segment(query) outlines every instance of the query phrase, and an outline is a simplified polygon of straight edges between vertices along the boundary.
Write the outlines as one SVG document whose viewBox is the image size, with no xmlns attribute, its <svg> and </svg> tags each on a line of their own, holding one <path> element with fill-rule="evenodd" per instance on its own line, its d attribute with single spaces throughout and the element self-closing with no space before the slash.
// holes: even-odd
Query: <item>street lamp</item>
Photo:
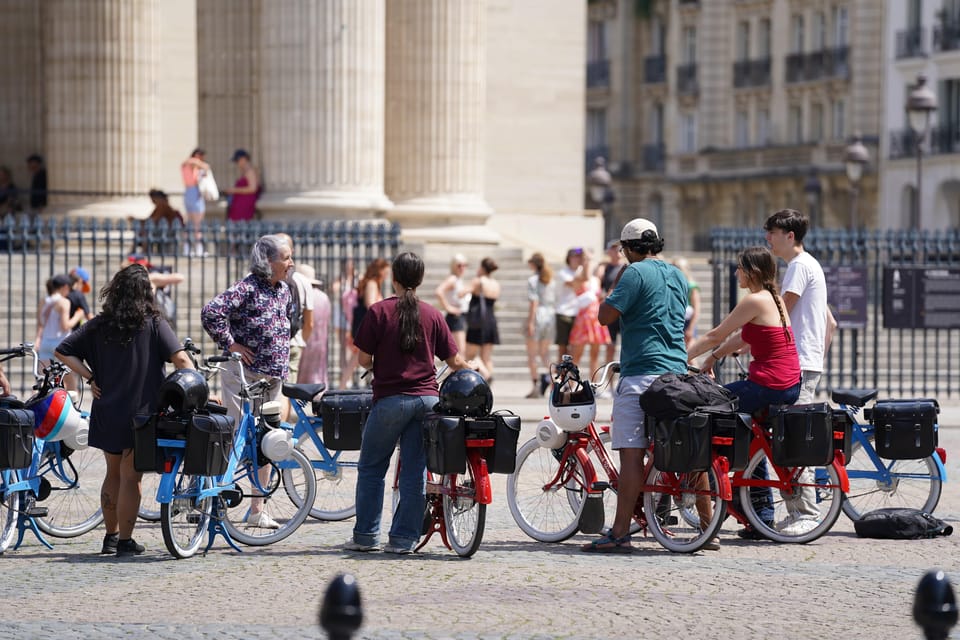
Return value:
<svg viewBox="0 0 960 640">
<path fill-rule="evenodd" d="M 587 177 L 588 192 L 592 201 L 600 206 L 604 220 L 604 243 L 611 237 L 612 215 L 612 204 L 615 199 L 612 183 L 612 176 L 606 168 L 605 157 L 599 156 L 594 160 L 595 166 L 589 173 Z"/>
<path fill-rule="evenodd" d="M 822 186 L 815 169 L 811 168 L 803 187 L 811 224 L 815 222 L 822 225 L 822 221 L 818 220 L 819 207 L 822 191 Z"/>
<path fill-rule="evenodd" d="M 847 176 L 851 186 L 852 195 L 852 199 L 849 224 L 851 230 L 856 229 L 858 225 L 857 208 L 859 192 L 859 183 L 862 178 L 865 166 L 869 163 L 869 154 L 866 148 L 862 143 L 860 136 L 858 134 L 854 140 L 845 150 L 845 167 Z"/>
<path fill-rule="evenodd" d="M 920 228 L 921 216 L 920 208 L 921 200 L 922 174 L 922 146 L 930 127 L 931 116 L 937 109 L 937 102 L 936 95 L 926 85 L 927 79 L 925 74 L 921 73 L 917 75 L 916 83 L 908 96 L 905 107 L 909 125 L 914 135 L 916 149 L 917 166 L 916 185 L 914 197 L 914 205 L 911 217 L 911 228 Z"/>
</svg>

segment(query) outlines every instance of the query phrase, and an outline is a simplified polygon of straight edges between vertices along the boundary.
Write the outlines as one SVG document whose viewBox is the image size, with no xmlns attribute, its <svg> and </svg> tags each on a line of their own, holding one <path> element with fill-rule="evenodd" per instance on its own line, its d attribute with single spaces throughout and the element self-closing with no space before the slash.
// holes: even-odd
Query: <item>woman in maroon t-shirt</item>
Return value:
<svg viewBox="0 0 960 640">
<path fill-rule="evenodd" d="M 358 469 L 356 496 L 356 519 L 352 538 L 346 542 L 345 548 L 354 551 L 375 551 L 380 549 L 379 538 L 384 491 L 384 480 L 392 455 L 399 441 L 402 464 L 399 481 L 400 500 L 391 525 L 388 544 L 382 548 L 387 553 L 410 554 L 417 544 L 422 531 L 426 462 L 422 436 L 424 419 L 438 401 L 439 392 L 434 365 L 435 357 L 445 361 L 452 370 L 467 368 L 467 363 L 458 352 L 456 343 L 440 311 L 418 299 L 416 289 L 423 281 L 424 264 L 416 254 L 405 252 L 395 258 L 392 265 L 393 288 L 397 295 L 374 303 L 366 312 L 354 339 L 360 366 L 373 369 L 373 406 L 364 426 Z"/>
</svg>

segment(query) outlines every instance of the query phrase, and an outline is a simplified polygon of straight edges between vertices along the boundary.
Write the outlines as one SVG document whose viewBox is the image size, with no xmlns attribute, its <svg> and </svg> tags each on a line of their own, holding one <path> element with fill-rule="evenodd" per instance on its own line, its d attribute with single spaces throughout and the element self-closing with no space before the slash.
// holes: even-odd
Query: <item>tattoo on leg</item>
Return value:
<svg viewBox="0 0 960 640">
<path fill-rule="evenodd" d="M 111 510 L 111 511 L 116 509 L 117 505 L 113 499 L 108 491 L 101 491 L 101 506 L 104 511 Z"/>
</svg>

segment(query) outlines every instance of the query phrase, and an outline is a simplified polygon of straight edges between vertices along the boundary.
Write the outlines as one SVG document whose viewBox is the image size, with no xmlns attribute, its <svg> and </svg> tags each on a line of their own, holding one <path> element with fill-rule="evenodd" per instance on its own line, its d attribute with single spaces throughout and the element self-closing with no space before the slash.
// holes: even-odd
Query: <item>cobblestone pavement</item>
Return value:
<svg viewBox="0 0 960 640">
<path fill-rule="evenodd" d="M 358 577 L 366 619 L 358 637 L 487 639 L 681 637 L 696 638 L 906 638 L 922 636 L 910 617 L 914 590 L 922 573 L 936 566 L 960 580 L 957 548 L 960 536 L 922 541 L 859 540 L 844 515 L 829 535 L 805 546 L 741 541 L 735 535 L 736 525 L 728 519 L 720 551 L 677 556 L 661 548 L 652 538 L 635 540 L 638 551 L 631 556 L 583 554 L 577 546 L 589 538 L 579 535 L 562 544 L 541 544 L 526 537 L 511 519 L 505 499 L 505 476 L 496 476 L 483 545 L 473 559 L 461 559 L 433 539 L 421 553 L 406 557 L 344 552 L 339 547 L 350 535 L 353 521 L 326 523 L 310 520 L 290 538 L 273 546 L 232 551 L 219 537 L 208 555 L 177 561 L 166 553 L 158 524 L 139 524 L 135 535 L 148 549 L 143 557 L 121 560 L 97 555 L 103 529 L 73 540 L 53 540 L 54 550 L 47 550 L 29 536 L 23 546 L 0 557 L 5 579 L 0 638 L 154 638 L 182 640 L 206 638 L 321 638 L 316 616 L 325 587 L 339 571 Z M 941 445 L 948 449 L 948 482 L 936 514 L 955 524 L 960 518 L 960 408 L 947 408 L 941 416 Z M 525 417 L 522 441 L 530 437 L 544 404 L 498 397 L 498 408 L 511 407 Z"/>
</svg>

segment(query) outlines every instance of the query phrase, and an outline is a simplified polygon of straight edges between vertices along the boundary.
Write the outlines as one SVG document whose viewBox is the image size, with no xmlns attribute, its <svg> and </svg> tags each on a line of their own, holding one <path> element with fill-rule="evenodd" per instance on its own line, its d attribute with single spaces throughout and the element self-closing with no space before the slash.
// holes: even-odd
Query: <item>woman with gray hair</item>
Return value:
<svg viewBox="0 0 960 640">
<path fill-rule="evenodd" d="M 291 249 L 284 239 L 276 235 L 265 235 L 258 239 L 251 252 L 249 274 L 204 305 L 201 314 L 202 324 L 206 332 L 225 353 L 240 353 L 248 383 L 261 379 L 270 380 L 262 401 L 278 401 L 282 382 L 288 373 L 290 323 L 286 311 L 292 299 L 288 286 L 284 281 L 293 264 Z M 221 374 L 223 400 L 229 414 L 238 422 L 241 416 L 240 381 L 238 364 L 229 361 Z M 253 498 L 246 521 L 248 526 L 276 529 L 280 527 L 263 509 L 263 499 Z M 269 466 L 261 469 L 261 483 L 269 479 Z"/>
</svg>

